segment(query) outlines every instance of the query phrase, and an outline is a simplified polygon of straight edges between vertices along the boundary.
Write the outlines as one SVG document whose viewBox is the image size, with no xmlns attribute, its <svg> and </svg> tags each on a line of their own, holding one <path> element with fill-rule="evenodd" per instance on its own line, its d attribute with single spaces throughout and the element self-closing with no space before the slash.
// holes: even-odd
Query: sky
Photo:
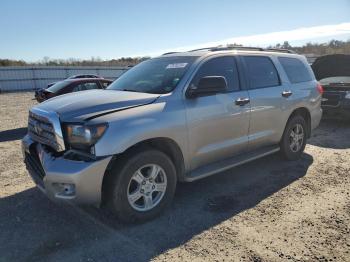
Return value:
<svg viewBox="0 0 350 262">
<path fill-rule="evenodd" d="M 134 56 L 153 56 L 172 50 L 187 50 L 200 47 L 231 43 L 239 43 L 251 46 L 265 46 L 286 41 L 298 46 L 307 42 L 323 42 L 331 39 L 350 40 L 350 0 L 293 0 L 289 1 L 271 0 L 247 0 L 243 1 L 227 0 L 123 0 L 60 0 L 56 1 L 38 0 L 0 0 L 0 58 L 19 59 L 27 61 L 38 61 L 44 57 L 89 59 L 93 56 L 105 59 Z"/>
</svg>

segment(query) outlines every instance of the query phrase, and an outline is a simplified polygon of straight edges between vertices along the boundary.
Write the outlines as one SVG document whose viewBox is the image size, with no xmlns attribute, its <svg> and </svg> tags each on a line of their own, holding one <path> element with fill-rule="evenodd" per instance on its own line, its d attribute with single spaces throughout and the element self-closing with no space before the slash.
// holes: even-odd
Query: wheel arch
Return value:
<svg viewBox="0 0 350 262">
<path fill-rule="evenodd" d="M 285 126 L 287 126 L 287 125 L 292 118 L 298 115 L 303 117 L 305 121 L 307 126 L 307 131 L 306 129 L 307 134 L 307 138 L 310 138 L 311 134 L 311 114 L 309 110 L 305 107 L 300 107 L 294 110 L 293 110 L 288 119 Z"/>
<path fill-rule="evenodd" d="M 169 157 L 173 163 L 175 168 L 178 181 L 184 181 L 185 175 L 185 168 L 184 157 L 181 149 L 179 145 L 172 139 L 164 137 L 153 138 L 144 140 L 137 143 L 133 145 L 128 148 L 122 153 L 114 155 L 109 164 L 103 178 L 102 187 L 102 203 L 104 203 L 108 187 L 109 179 L 113 177 L 110 171 L 114 165 L 118 165 L 124 161 L 130 156 L 144 149 L 155 149 L 161 151 Z"/>
</svg>

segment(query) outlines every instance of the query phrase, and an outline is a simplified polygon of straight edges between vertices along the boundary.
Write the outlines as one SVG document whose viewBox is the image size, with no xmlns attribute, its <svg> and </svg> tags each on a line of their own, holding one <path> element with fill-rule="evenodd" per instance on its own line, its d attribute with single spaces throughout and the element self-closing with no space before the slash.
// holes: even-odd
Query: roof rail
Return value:
<svg viewBox="0 0 350 262">
<path fill-rule="evenodd" d="M 193 52 L 205 50 L 210 51 L 219 51 L 236 50 L 259 51 L 278 52 L 289 53 L 296 54 L 296 52 L 292 50 L 287 49 L 271 48 L 252 47 L 250 46 L 231 46 L 223 47 L 220 46 L 216 47 L 208 47 L 196 49 L 194 49 L 187 52 Z M 177 52 L 169 52 L 167 53 L 162 54 L 165 55 L 172 54 L 175 53 L 179 53 Z"/>
<path fill-rule="evenodd" d="M 193 52 L 197 51 L 206 50 L 210 51 L 215 48 L 217 47 L 206 47 L 204 48 L 200 48 L 187 51 L 189 52 Z"/>
<path fill-rule="evenodd" d="M 287 49 L 283 49 L 282 47 L 282 49 L 276 48 L 267 48 L 264 50 L 274 52 L 278 52 L 289 53 L 296 54 L 296 52 L 292 50 Z"/>
<path fill-rule="evenodd" d="M 227 47 L 219 47 L 211 48 L 210 51 L 216 51 L 233 50 L 244 50 L 261 51 L 279 52 L 288 53 L 293 53 L 295 54 L 296 52 L 292 50 L 286 49 L 280 48 L 282 49 L 276 48 L 263 48 L 259 47 L 241 46 L 229 46 Z"/>
<path fill-rule="evenodd" d="M 178 52 L 167 52 L 162 54 L 163 55 L 167 55 L 176 53 L 180 53 Z"/>
<path fill-rule="evenodd" d="M 229 46 L 225 47 L 216 47 L 211 49 L 211 51 L 217 51 L 234 50 L 249 50 L 260 51 L 264 51 L 264 49 L 259 47 L 242 46 Z"/>
<path fill-rule="evenodd" d="M 236 49 L 243 50 L 252 50 L 263 51 L 263 48 L 256 47 L 252 47 L 236 46 L 231 46 L 225 47 L 221 46 L 218 46 L 214 47 L 208 47 L 196 49 L 188 51 L 188 52 L 192 52 L 205 50 L 212 51 L 217 51 L 234 50 L 238 50 Z"/>
</svg>

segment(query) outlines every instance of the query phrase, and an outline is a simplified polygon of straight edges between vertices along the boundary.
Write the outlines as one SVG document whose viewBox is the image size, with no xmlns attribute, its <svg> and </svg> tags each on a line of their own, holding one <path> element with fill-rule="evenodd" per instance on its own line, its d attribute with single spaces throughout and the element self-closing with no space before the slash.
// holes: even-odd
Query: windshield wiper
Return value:
<svg viewBox="0 0 350 262">
<path fill-rule="evenodd" d="M 122 89 L 118 91 L 122 91 L 135 92 L 141 92 L 136 90 L 130 89 Z"/>
<path fill-rule="evenodd" d="M 140 93 L 153 94 L 157 94 L 159 93 L 149 92 L 144 91 L 129 89 L 110 89 L 113 90 L 120 91 L 135 92 Z"/>
</svg>

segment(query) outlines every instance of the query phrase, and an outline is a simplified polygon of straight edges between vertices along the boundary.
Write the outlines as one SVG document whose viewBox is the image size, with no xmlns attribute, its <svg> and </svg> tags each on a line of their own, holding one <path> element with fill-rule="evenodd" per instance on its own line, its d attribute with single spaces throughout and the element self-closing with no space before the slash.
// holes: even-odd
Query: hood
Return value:
<svg viewBox="0 0 350 262">
<path fill-rule="evenodd" d="M 317 58 L 313 64 L 312 63 L 312 68 L 316 77 L 317 80 L 319 80 L 330 77 L 349 76 L 350 76 L 350 55 L 338 54 L 334 54 L 336 55 L 328 55 Z"/>
<path fill-rule="evenodd" d="M 91 90 L 87 91 L 77 92 L 55 97 L 44 102 L 35 107 L 49 112 L 52 111 L 58 113 L 62 122 L 79 122 L 89 120 L 102 115 L 130 108 L 144 105 L 152 103 L 160 96 L 156 94 L 152 94 L 132 92 L 111 90 Z"/>
</svg>

